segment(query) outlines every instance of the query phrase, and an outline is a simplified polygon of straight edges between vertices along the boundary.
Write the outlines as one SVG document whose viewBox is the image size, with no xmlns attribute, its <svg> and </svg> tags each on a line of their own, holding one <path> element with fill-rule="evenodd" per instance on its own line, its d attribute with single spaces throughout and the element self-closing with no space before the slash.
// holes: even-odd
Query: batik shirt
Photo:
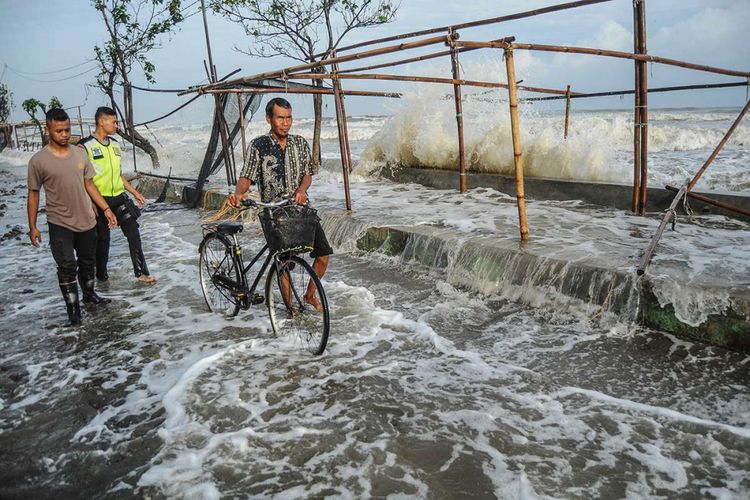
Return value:
<svg viewBox="0 0 750 500">
<path fill-rule="evenodd" d="M 268 134 L 255 138 L 251 143 L 248 149 L 247 159 L 240 175 L 249 179 L 258 186 L 261 197 L 261 201 L 267 203 L 291 196 L 299 186 L 303 178 L 307 174 L 314 175 L 312 157 L 308 143 L 303 137 L 296 135 L 288 135 L 286 147 L 284 151 L 270 132 Z"/>
</svg>

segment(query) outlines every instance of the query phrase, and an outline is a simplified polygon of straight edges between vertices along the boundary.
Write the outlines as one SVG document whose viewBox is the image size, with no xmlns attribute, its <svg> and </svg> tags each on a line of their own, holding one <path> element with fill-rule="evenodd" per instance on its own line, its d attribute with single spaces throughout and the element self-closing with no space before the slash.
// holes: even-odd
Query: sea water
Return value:
<svg viewBox="0 0 750 500">
<path fill-rule="evenodd" d="M 274 337 L 262 305 L 228 320 L 207 312 L 198 284 L 197 263 L 201 211 L 156 209 L 140 219 L 146 257 L 159 282 L 149 287 L 133 280 L 124 237 L 114 233 L 109 281 L 97 288 L 114 303 L 98 308 L 85 306 L 83 327 L 63 329 L 64 315 L 42 214 L 43 249 L 32 248 L 25 238 L 25 167 L 29 154 L 0 154 L 3 239 L 0 243 L 0 373 L 0 497 L 150 497 L 187 498 L 338 496 L 343 497 L 678 497 L 746 498 L 750 492 L 750 357 L 635 327 L 630 316 L 600 316 L 585 303 L 560 299 L 550 290 L 493 289 L 488 283 L 469 288 L 460 274 L 462 254 L 472 240 L 493 239 L 501 244 L 518 239 L 512 197 L 487 188 L 465 194 L 382 181 L 373 172 L 402 155 L 418 156 L 418 146 L 387 149 L 400 118 L 354 117 L 348 126 L 362 134 L 351 145 L 360 162 L 351 181 L 355 218 L 365 227 L 377 221 L 451 234 L 443 268 L 426 268 L 404 255 L 393 257 L 358 252 L 352 242 L 358 231 L 356 223 L 337 233 L 336 222 L 344 219 L 342 181 L 334 161 L 325 164 L 310 193 L 327 215 L 324 222 L 337 250 L 324 283 L 331 304 L 332 328 L 328 349 L 322 358 L 310 358 Z M 678 305 L 686 321 L 700 322 L 703 314 L 726 307 L 721 296 L 690 297 L 673 282 L 722 283 L 748 287 L 749 225 L 717 216 L 701 216 L 666 234 L 650 272 L 664 276 L 663 299 Z M 590 261 L 631 271 L 659 221 L 571 202 L 528 202 L 533 249 L 550 258 Z M 695 134 L 678 148 L 652 146 L 654 182 L 678 182 L 658 166 L 680 157 L 687 172 L 714 147 L 699 131 L 710 128 L 719 140 L 737 110 L 664 111 L 663 128 L 675 147 L 681 128 Z M 163 146 L 162 169 L 173 166 L 173 175 L 193 176 L 210 129 L 204 125 L 151 127 Z M 578 117 L 610 128 L 615 151 L 592 146 L 573 155 L 583 170 L 627 169 L 627 112 L 600 112 Z M 748 143 L 731 143 L 717 161 L 716 189 L 746 191 L 747 176 L 739 168 Z M 335 129 L 329 120 L 324 128 L 324 157 L 335 160 Z M 250 223 L 241 237 L 248 255 L 259 246 L 257 226 Z M 556 127 L 548 140 L 535 143 L 565 149 Z M 433 147 L 450 149 L 448 134 L 436 137 Z M 312 124 L 298 119 L 295 131 L 308 135 Z M 558 122 L 542 113 L 527 120 Z M 550 165 L 543 176 L 552 177 L 561 169 Z M 264 132 L 263 124 L 252 125 L 250 135 Z M 660 128 L 652 110 L 652 130 Z"/>
</svg>

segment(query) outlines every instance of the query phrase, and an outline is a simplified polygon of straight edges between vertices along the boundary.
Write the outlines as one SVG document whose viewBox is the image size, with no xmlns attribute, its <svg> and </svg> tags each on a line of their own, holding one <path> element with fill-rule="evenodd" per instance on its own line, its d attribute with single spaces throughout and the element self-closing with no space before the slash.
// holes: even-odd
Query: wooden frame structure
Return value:
<svg viewBox="0 0 750 500">
<path fill-rule="evenodd" d="M 648 87 L 646 66 L 648 62 L 744 78 L 745 82 L 686 86 L 656 89 L 650 91 L 665 91 L 750 85 L 750 72 L 714 67 L 650 55 L 647 51 L 645 0 L 633 0 L 634 49 L 632 53 L 594 48 L 520 43 L 509 37 L 488 41 L 460 41 L 459 30 L 482 25 L 487 25 L 606 2 L 612 0 L 581 0 L 515 14 L 387 37 L 340 48 L 336 52 L 318 55 L 321 60 L 230 80 L 192 87 L 182 93 L 214 94 L 229 93 L 293 93 L 334 95 L 347 211 L 352 209 L 348 175 L 353 169 L 349 144 L 344 98 L 350 96 L 400 97 L 396 93 L 343 90 L 342 81 L 348 79 L 415 82 L 453 85 L 457 127 L 459 191 L 467 191 L 467 182 L 462 105 L 462 87 L 508 88 L 520 232 L 522 241 L 527 241 L 529 234 L 526 219 L 522 156 L 518 117 L 518 90 L 550 95 L 546 97 L 528 98 L 522 100 L 566 99 L 565 138 L 568 132 L 571 99 L 633 93 L 635 97 L 634 114 L 634 162 L 632 211 L 637 214 L 644 214 L 647 206 L 648 144 Z M 524 50 L 593 55 L 634 61 L 634 90 L 588 93 L 572 92 L 569 85 L 563 90 L 516 85 L 513 56 L 515 50 Z M 463 80 L 460 75 L 459 53 L 480 49 L 502 50 L 505 58 L 507 82 Z M 439 57 L 449 57 L 451 65 L 451 78 L 370 73 L 373 69 L 388 68 Z M 444 44 L 448 49 L 414 57 L 361 67 L 341 69 L 341 64 L 430 46 Z M 257 83 L 269 79 L 278 79 L 284 82 L 311 79 L 329 80 L 331 85 L 312 89 L 290 89 L 285 86 L 267 86 L 260 88 Z M 440 35 L 342 55 L 354 49 L 428 35 Z M 326 73 L 316 73 L 309 70 L 328 68 Z M 683 191 L 688 194 L 693 186 L 692 182 Z M 245 153 L 243 140 L 243 161 Z"/>
</svg>

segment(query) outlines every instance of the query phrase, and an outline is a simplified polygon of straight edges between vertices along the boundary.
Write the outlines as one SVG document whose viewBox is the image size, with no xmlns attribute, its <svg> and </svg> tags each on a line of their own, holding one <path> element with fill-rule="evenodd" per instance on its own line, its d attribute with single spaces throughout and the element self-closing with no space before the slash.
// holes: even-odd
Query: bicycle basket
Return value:
<svg viewBox="0 0 750 500">
<path fill-rule="evenodd" d="M 306 206 L 284 206 L 272 210 L 266 209 L 258 216 L 260 220 L 266 240 L 270 249 L 277 252 L 285 252 L 304 253 L 312 250 L 315 237 L 316 227 L 319 221 L 316 210 Z"/>
</svg>

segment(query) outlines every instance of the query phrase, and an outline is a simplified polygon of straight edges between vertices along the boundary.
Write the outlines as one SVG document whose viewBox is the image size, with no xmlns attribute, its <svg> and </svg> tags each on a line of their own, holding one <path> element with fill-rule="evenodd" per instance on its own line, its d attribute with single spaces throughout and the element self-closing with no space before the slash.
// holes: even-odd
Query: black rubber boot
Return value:
<svg viewBox="0 0 750 500">
<path fill-rule="evenodd" d="M 65 284 L 61 284 L 60 287 L 66 306 L 69 322 L 64 326 L 76 326 L 82 324 L 82 319 L 78 294 L 78 287 L 76 282 L 73 282 Z"/>
<path fill-rule="evenodd" d="M 99 305 L 100 304 L 107 304 L 111 302 L 111 299 L 105 298 L 98 295 L 95 291 L 95 281 L 93 276 L 85 278 L 79 275 L 79 281 L 82 291 L 82 301 L 83 303 Z"/>
</svg>

